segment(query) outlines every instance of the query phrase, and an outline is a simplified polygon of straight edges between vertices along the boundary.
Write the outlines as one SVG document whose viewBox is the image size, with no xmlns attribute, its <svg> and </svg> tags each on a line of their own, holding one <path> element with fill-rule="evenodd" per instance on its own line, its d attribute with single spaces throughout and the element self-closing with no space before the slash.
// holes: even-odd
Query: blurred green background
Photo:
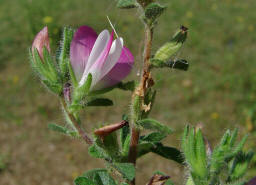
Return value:
<svg viewBox="0 0 256 185">
<path fill-rule="evenodd" d="M 117 1 L 111 0 L 0 0 L 0 129 L 0 184 L 7 185 L 71 185 L 74 178 L 89 169 L 103 166 L 101 161 L 93 160 L 87 153 L 87 146 L 77 139 L 71 139 L 48 130 L 46 125 L 51 122 L 64 123 L 61 110 L 57 98 L 45 90 L 31 70 L 28 60 L 28 49 L 31 45 L 34 36 L 44 25 L 48 25 L 53 49 L 57 47 L 63 25 L 76 28 L 81 25 L 89 25 L 99 32 L 104 29 L 110 27 L 106 17 L 108 15 L 114 24 L 119 35 L 123 37 L 127 46 L 131 49 L 136 59 L 136 65 L 130 78 L 135 79 L 140 67 L 141 55 L 143 43 L 143 26 L 138 18 L 139 13 L 135 10 L 118 10 L 115 6 Z M 189 29 L 189 36 L 185 45 L 178 57 L 188 59 L 191 68 L 186 72 L 167 69 L 153 72 L 158 92 L 157 98 L 152 117 L 158 119 L 172 127 L 176 131 L 165 142 L 180 148 L 180 137 L 185 124 L 202 125 L 204 134 L 214 146 L 226 129 L 236 127 L 240 128 L 240 136 L 250 131 L 250 136 L 246 148 L 255 148 L 256 106 L 256 25 L 256 0 L 158 0 L 169 7 L 161 18 L 155 31 L 154 46 L 154 51 L 170 38 L 180 25 L 186 25 Z M 108 108 L 90 108 L 84 114 L 84 122 L 89 131 L 103 123 L 111 123 L 120 121 L 122 113 L 129 112 L 130 93 L 119 90 L 115 90 L 105 95 L 114 100 L 115 106 Z M 183 169 L 172 161 L 168 161 L 153 154 L 149 154 L 138 161 L 138 184 L 145 184 L 155 170 L 160 170 L 170 175 L 177 185 L 183 184 Z M 247 176 L 253 176 L 256 172 L 255 159 Z"/>
</svg>

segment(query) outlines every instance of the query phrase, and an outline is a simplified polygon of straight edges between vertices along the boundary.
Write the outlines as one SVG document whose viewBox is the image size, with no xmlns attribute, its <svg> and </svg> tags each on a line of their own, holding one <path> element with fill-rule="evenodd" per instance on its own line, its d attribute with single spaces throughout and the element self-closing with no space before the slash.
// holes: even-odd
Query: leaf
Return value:
<svg viewBox="0 0 256 185">
<path fill-rule="evenodd" d="M 86 106 L 111 106 L 113 105 L 113 101 L 109 99 L 105 98 L 95 98 L 97 99 L 93 99 L 86 103 Z"/>
<path fill-rule="evenodd" d="M 104 137 L 103 142 L 103 144 L 104 148 L 113 159 L 118 158 L 119 152 L 119 147 L 117 139 L 117 135 L 116 132 L 112 132 L 112 133 Z"/>
<path fill-rule="evenodd" d="M 134 91 L 135 87 L 135 81 L 130 81 L 125 83 L 121 82 L 116 86 L 119 88 L 123 90 L 125 90 Z"/>
<path fill-rule="evenodd" d="M 150 3 L 145 9 L 145 17 L 148 19 L 150 19 L 154 21 L 157 18 L 163 13 L 166 8 L 166 7 L 161 5 L 158 3 Z"/>
<path fill-rule="evenodd" d="M 115 181 L 114 180 L 110 175 L 106 169 L 94 169 L 84 173 L 83 176 L 84 176 L 89 179 L 93 181 L 96 185 L 116 185 Z"/>
<path fill-rule="evenodd" d="M 123 177 L 130 181 L 132 181 L 134 179 L 135 175 L 135 168 L 133 164 L 131 163 L 113 163 L 113 167 L 123 175 Z"/>
<path fill-rule="evenodd" d="M 130 128 L 128 123 L 126 126 L 125 124 L 125 126 L 121 128 L 120 137 L 120 141 L 123 149 L 124 145 L 124 144 L 126 140 L 126 139 L 128 136 L 130 132 Z"/>
<path fill-rule="evenodd" d="M 98 185 L 94 183 L 92 183 L 94 182 L 85 177 L 79 177 L 75 179 L 75 185 Z"/>
<path fill-rule="evenodd" d="M 137 5 L 136 4 L 136 0 L 119 0 L 117 6 L 118 8 L 125 9 L 135 8 Z"/>
<path fill-rule="evenodd" d="M 178 163 L 183 164 L 184 162 L 184 158 L 183 160 L 182 154 L 179 150 L 173 147 L 164 146 L 162 143 L 158 143 L 156 147 L 152 149 L 152 152 L 157 154 L 167 159 L 175 161 Z"/>
<path fill-rule="evenodd" d="M 52 123 L 50 123 L 49 125 L 48 123 L 48 128 L 51 130 L 67 135 L 74 137 L 79 137 L 79 134 L 75 131 L 70 130 L 62 126 Z"/>
<path fill-rule="evenodd" d="M 153 143 L 155 142 L 159 142 L 165 138 L 166 136 L 167 135 L 158 132 L 155 132 L 151 133 L 147 135 L 141 137 L 140 140 L 140 141 L 153 142 Z"/>
<path fill-rule="evenodd" d="M 152 152 L 153 148 L 154 147 L 156 146 L 152 143 L 146 142 L 138 144 L 137 149 L 138 150 L 137 153 L 137 158 L 138 158 L 150 152 Z"/>
<path fill-rule="evenodd" d="M 67 134 L 69 130 L 66 128 L 62 126 L 52 123 L 48 124 L 48 127 L 49 129 L 60 133 Z"/>
<path fill-rule="evenodd" d="M 145 119 L 137 121 L 137 124 L 145 129 L 153 130 L 158 131 L 164 134 L 171 134 L 172 132 L 172 130 L 167 126 L 153 119 L 147 118 L 149 119 Z"/>
<path fill-rule="evenodd" d="M 127 136 L 125 140 L 123 145 L 122 146 L 122 156 L 127 157 L 129 152 L 130 141 L 131 135 L 130 134 L 128 135 Z"/>
<path fill-rule="evenodd" d="M 93 144 L 93 145 L 89 147 L 88 152 L 92 157 L 99 158 L 107 158 L 109 157 L 107 153 L 105 152 L 103 148 L 99 147 L 97 144 Z"/>
<path fill-rule="evenodd" d="M 118 159 L 120 152 L 119 154 L 118 144 L 116 140 L 116 136 L 115 132 L 105 137 L 103 141 L 99 138 L 97 138 L 92 146 L 90 146 L 88 151 L 91 156 L 97 158 L 103 158 L 107 160 Z"/>
</svg>

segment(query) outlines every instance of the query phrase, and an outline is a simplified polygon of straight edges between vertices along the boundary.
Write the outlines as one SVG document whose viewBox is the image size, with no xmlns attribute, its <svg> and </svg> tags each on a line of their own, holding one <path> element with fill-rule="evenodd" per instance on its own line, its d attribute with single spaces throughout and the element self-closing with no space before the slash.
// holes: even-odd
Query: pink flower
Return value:
<svg viewBox="0 0 256 185">
<path fill-rule="evenodd" d="M 42 60 L 43 58 L 43 48 L 46 47 L 46 48 L 50 53 L 50 48 L 48 32 L 48 28 L 47 26 L 45 27 L 36 35 L 32 45 L 32 51 L 34 54 L 34 51 L 36 48 Z"/>
<path fill-rule="evenodd" d="M 95 90 L 113 86 L 118 83 L 126 77 L 130 72 L 132 68 L 134 62 L 134 58 L 129 49 L 123 46 L 123 41 L 120 37 L 113 41 L 114 35 L 112 31 L 111 35 L 107 30 L 103 30 L 99 35 L 91 28 L 87 26 L 81 26 L 76 32 L 70 46 L 70 56 L 71 64 L 75 74 L 80 86 L 84 84 L 89 74 L 92 74 L 92 82 L 91 89 Z"/>
</svg>

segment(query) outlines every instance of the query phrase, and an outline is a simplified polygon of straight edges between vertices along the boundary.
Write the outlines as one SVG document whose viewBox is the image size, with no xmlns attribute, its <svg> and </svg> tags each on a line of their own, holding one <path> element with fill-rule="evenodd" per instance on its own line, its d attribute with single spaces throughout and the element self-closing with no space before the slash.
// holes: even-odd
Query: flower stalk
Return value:
<svg viewBox="0 0 256 185">
<path fill-rule="evenodd" d="M 82 128 L 80 124 L 72 113 L 69 112 L 71 111 L 69 111 L 65 100 L 64 97 L 61 97 L 60 99 L 62 106 L 68 117 L 73 124 L 74 126 L 77 130 L 80 136 L 88 145 L 92 145 L 93 143 L 93 141 L 89 136 Z"/>
</svg>

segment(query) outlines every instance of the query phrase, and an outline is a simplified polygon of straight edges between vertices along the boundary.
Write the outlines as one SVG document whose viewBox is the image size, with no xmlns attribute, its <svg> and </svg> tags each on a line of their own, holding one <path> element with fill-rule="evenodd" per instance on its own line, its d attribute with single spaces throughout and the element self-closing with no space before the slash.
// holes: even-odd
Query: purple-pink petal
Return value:
<svg viewBox="0 0 256 185">
<path fill-rule="evenodd" d="M 96 40 L 98 35 L 97 34 L 91 27 L 85 26 L 81 26 L 76 32 L 73 39 L 71 43 L 70 50 L 70 56 L 71 64 L 77 79 L 79 81 L 81 78 L 85 69 L 89 56 Z"/>
<path fill-rule="evenodd" d="M 246 185 L 256 185 L 256 176 L 250 180 Z"/>
<path fill-rule="evenodd" d="M 38 49 L 37 50 L 42 60 L 43 56 L 43 49 L 45 46 L 50 53 L 50 47 L 48 31 L 48 27 L 47 26 L 45 27 L 36 35 L 32 45 L 32 52 L 34 52 L 34 49 Z"/>
<path fill-rule="evenodd" d="M 99 55 L 96 60 L 90 68 L 88 72 L 88 74 L 91 73 L 92 75 L 92 88 L 99 81 L 101 77 L 102 67 L 103 67 L 106 60 L 109 54 L 112 44 L 114 36 L 114 33 L 112 32 L 110 37 L 106 44 L 106 45 L 103 50 L 99 53 L 97 54 Z M 95 48 L 96 50 L 98 49 L 96 48 Z M 84 76 L 82 79 L 83 80 Z M 83 82 L 82 83 L 83 85 Z"/>
<path fill-rule="evenodd" d="M 117 63 L 106 76 L 103 77 L 103 78 L 96 87 L 95 89 L 99 89 L 113 86 L 120 82 L 131 72 L 134 62 L 134 58 L 132 54 L 129 50 L 129 49 L 125 47 L 124 46 L 120 57 Z"/>
</svg>

